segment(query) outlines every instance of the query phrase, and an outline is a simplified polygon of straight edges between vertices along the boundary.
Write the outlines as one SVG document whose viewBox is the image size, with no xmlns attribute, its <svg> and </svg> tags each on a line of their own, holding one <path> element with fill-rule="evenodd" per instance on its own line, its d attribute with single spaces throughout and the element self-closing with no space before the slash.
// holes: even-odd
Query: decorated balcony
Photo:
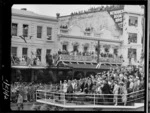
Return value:
<svg viewBox="0 0 150 113">
<path fill-rule="evenodd" d="M 61 62 L 62 61 L 77 62 L 90 62 L 97 63 L 97 56 L 92 55 L 90 56 L 75 55 L 67 55 L 61 54 L 60 57 Z M 116 58 L 100 57 L 99 58 L 99 62 L 107 63 L 114 64 L 112 63 L 117 63 L 121 64 L 122 62 L 123 61 L 119 58 L 118 57 Z"/>
</svg>

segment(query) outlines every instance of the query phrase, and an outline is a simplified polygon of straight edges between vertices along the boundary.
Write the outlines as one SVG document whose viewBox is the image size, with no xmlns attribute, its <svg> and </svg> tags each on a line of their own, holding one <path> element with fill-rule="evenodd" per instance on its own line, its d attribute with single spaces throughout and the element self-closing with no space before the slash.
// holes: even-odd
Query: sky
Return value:
<svg viewBox="0 0 150 113">
<path fill-rule="evenodd" d="M 33 5 L 22 5 L 16 4 L 18 5 L 13 5 L 12 8 L 19 9 L 23 8 L 27 8 L 27 10 L 32 11 L 36 13 L 49 16 L 53 16 L 56 17 L 56 13 L 60 13 L 60 16 L 70 15 L 72 12 L 76 12 L 84 10 L 87 10 L 92 7 L 98 7 L 102 5 L 46 5 L 48 4 L 42 5 L 44 4 L 40 5 L 35 5 L 37 4 Z"/>
</svg>

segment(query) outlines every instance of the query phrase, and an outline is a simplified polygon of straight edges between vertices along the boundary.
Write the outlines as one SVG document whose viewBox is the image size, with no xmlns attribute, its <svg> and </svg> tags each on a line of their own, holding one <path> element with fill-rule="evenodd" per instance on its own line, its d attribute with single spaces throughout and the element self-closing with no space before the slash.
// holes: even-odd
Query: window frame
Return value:
<svg viewBox="0 0 150 113">
<path fill-rule="evenodd" d="M 42 59 L 42 49 L 38 48 L 36 50 L 36 57 L 38 57 L 41 62 Z M 40 50 L 40 55 L 38 54 L 38 50 Z"/>
<path fill-rule="evenodd" d="M 12 48 L 15 48 L 16 50 L 15 56 L 17 56 L 17 51 L 18 47 L 11 47 L 11 55 L 14 56 L 14 53 L 12 53 Z"/>
<path fill-rule="evenodd" d="M 11 35 L 13 36 L 17 36 L 18 35 L 18 23 L 12 23 L 11 26 Z M 13 35 L 13 30 L 14 32 L 13 28 L 13 24 L 16 24 L 17 25 L 16 28 L 16 33 L 15 34 L 17 35 Z"/>
<path fill-rule="evenodd" d="M 133 48 L 128 48 L 128 59 L 129 57 L 130 59 L 129 52 L 129 51 L 132 52 L 133 52 L 133 50 L 136 50 L 134 52 L 136 53 L 135 55 L 130 58 L 133 58 L 134 58 L 134 61 L 137 61 L 137 53 L 137 49 Z M 132 50 L 132 51 L 131 51 L 131 50 Z"/>
<path fill-rule="evenodd" d="M 129 26 L 133 26 L 137 27 L 138 26 L 138 17 L 134 16 L 129 16 Z M 136 20 L 137 22 L 134 22 L 134 24 L 131 23 L 131 18 L 136 18 Z"/>
<path fill-rule="evenodd" d="M 42 26 L 37 26 L 37 33 L 37 38 L 41 38 L 40 39 L 42 38 Z M 38 28 L 41 28 L 40 31 L 40 33 L 38 33 Z M 40 37 L 38 37 L 39 36 L 40 34 Z"/>
<path fill-rule="evenodd" d="M 28 37 L 29 33 L 29 25 L 28 24 L 23 24 L 22 28 L 23 26 L 23 36 L 25 37 Z M 26 32 L 24 26 L 26 25 L 28 27 L 27 30 Z M 26 34 L 24 34 L 24 33 L 28 33 Z"/>
<path fill-rule="evenodd" d="M 24 47 L 22 49 L 22 58 L 26 58 L 25 59 L 28 57 L 28 48 Z M 23 52 L 24 48 L 25 49 L 27 50 L 25 55 Z"/>
<path fill-rule="evenodd" d="M 47 27 L 47 35 L 47 40 L 52 40 L 52 27 Z M 49 33 L 48 30 L 49 29 L 50 29 L 50 33 L 49 35 L 48 32 Z"/>
<path fill-rule="evenodd" d="M 63 50 L 67 51 L 67 44 L 62 44 L 62 50 Z M 64 49 L 64 45 L 66 48 L 66 49 Z"/>
<path fill-rule="evenodd" d="M 128 42 L 129 44 L 129 40 L 131 44 L 132 43 L 137 43 L 138 42 L 137 38 L 138 40 L 138 34 L 137 33 L 132 33 L 128 33 Z M 131 34 L 133 36 L 135 34 L 136 35 L 136 41 L 137 42 L 130 41 L 131 40 L 131 37 L 132 39 L 133 40 L 134 37 L 135 38 L 134 36 L 133 39 L 131 36 L 130 38 Z"/>
<path fill-rule="evenodd" d="M 51 52 L 51 49 L 46 49 L 46 54 L 52 53 Z M 48 52 L 49 50 L 50 52 Z"/>
</svg>

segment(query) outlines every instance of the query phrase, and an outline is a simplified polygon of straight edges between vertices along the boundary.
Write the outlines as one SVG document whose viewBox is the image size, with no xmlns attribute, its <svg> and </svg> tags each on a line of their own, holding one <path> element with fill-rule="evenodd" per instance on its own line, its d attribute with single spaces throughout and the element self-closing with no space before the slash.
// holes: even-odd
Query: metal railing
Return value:
<svg viewBox="0 0 150 113">
<path fill-rule="evenodd" d="M 39 100 L 51 103 L 51 104 L 68 105 L 86 105 L 114 105 L 114 96 L 117 97 L 118 104 L 116 105 L 124 105 L 124 103 L 122 101 L 123 98 L 127 98 L 126 104 L 132 106 L 136 102 L 142 103 L 142 100 L 144 100 L 144 90 L 145 89 L 141 90 L 124 95 L 120 94 L 93 94 L 87 94 L 79 92 L 71 93 L 64 93 L 60 91 L 58 92 L 52 92 L 48 90 L 37 90 L 36 93 L 36 101 L 38 102 Z"/>
<path fill-rule="evenodd" d="M 89 56 L 75 55 L 60 55 L 60 60 L 71 61 L 86 61 L 97 62 L 97 56 Z M 119 58 L 115 58 L 103 57 L 99 57 L 101 63 L 102 62 L 115 63 L 122 63 L 122 60 Z"/>
</svg>

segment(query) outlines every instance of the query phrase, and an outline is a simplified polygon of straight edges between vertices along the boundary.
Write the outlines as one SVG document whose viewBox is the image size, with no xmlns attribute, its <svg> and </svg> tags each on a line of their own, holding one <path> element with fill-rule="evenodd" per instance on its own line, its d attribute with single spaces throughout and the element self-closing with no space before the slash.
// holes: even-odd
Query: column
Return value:
<svg viewBox="0 0 150 113">
<path fill-rule="evenodd" d="M 18 46 L 17 51 L 17 57 L 22 58 L 22 47 L 20 46 Z"/>
</svg>

